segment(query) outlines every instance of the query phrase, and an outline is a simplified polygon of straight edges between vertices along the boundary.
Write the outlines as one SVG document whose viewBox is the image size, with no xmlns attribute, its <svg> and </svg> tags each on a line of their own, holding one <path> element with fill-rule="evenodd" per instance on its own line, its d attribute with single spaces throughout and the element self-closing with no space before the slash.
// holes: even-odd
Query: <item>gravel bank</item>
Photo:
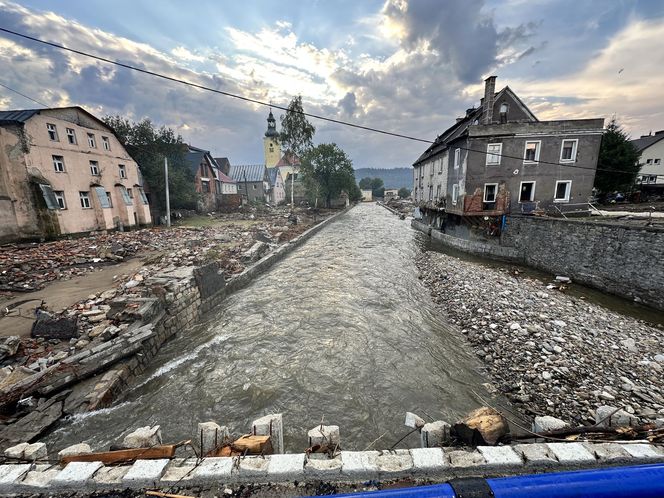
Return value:
<svg viewBox="0 0 664 498">
<path fill-rule="evenodd" d="M 552 415 L 571 422 L 594 422 L 595 408 L 604 405 L 623 407 L 643 422 L 664 416 L 664 332 L 639 320 L 624 316 L 553 289 L 549 289 L 540 281 L 515 274 L 507 268 L 491 268 L 443 254 L 428 252 L 421 255 L 417 262 L 421 278 L 430 289 L 435 302 L 447 315 L 449 321 L 461 329 L 477 354 L 483 360 L 496 387 L 512 400 L 523 413 L 529 415 Z"/>
</svg>

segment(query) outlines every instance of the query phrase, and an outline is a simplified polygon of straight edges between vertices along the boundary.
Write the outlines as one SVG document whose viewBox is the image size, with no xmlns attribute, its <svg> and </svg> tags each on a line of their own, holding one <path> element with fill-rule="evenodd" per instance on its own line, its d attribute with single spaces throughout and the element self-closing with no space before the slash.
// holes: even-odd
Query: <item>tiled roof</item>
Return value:
<svg viewBox="0 0 664 498">
<path fill-rule="evenodd" d="M 255 165 L 231 165 L 230 170 L 230 176 L 237 182 L 262 182 L 265 176 L 266 167 L 260 163 Z"/>
<path fill-rule="evenodd" d="M 296 166 L 301 164 L 300 158 L 296 155 L 287 151 L 281 158 L 275 166 L 277 167 L 284 166 Z"/>
<path fill-rule="evenodd" d="M 660 131 L 653 135 L 649 135 L 643 136 L 638 139 L 632 140 L 630 141 L 636 148 L 639 152 L 641 152 L 648 147 L 661 140 L 664 139 L 664 131 Z"/>
</svg>

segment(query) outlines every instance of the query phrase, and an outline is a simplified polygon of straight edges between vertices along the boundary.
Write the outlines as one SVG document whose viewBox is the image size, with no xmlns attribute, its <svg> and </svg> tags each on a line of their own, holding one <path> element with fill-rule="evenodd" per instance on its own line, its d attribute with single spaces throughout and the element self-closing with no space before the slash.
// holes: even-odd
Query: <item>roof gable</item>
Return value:
<svg viewBox="0 0 664 498">
<path fill-rule="evenodd" d="M 654 135 L 649 135 L 643 136 L 638 139 L 630 140 L 630 141 L 636 148 L 639 153 L 663 139 L 664 139 L 664 131 L 658 132 Z"/>
</svg>

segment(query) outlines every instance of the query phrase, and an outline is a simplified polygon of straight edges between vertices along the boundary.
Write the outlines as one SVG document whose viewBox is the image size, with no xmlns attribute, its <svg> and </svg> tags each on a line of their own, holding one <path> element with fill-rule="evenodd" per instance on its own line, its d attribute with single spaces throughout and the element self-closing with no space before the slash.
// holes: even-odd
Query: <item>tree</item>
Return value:
<svg viewBox="0 0 664 498">
<path fill-rule="evenodd" d="M 602 139 L 598 161 L 598 168 L 595 178 L 595 186 L 603 195 L 619 190 L 630 189 L 634 184 L 640 168 L 638 151 L 630 141 L 628 136 L 617 122 L 614 116 L 608 125 Z"/>
<path fill-rule="evenodd" d="M 315 133 L 315 127 L 309 122 L 304 114 L 301 95 L 292 99 L 289 105 L 285 116 L 280 115 L 281 130 L 279 137 L 282 147 L 285 152 L 290 152 L 301 158 L 313 145 L 313 137 Z"/>
<path fill-rule="evenodd" d="M 325 206 L 330 207 L 332 199 L 338 197 L 342 191 L 347 192 L 351 200 L 357 200 L 357 189 L 352 162 L 345 152 L 334 143 L 328 144 L 323 143 L 313 148 L 303 156 L 301 169 L 306 190 L 311 199 L 325 198 Z"/>
<path fill-rule="evenodd" d="M 187 146 L 183 143 L 182 138 L 171 129 L 163 126 L 157 129 L 149 119 L 145 119 L 139 122 L 132 122 L 119 116 L 106 116 L 103 120 L 108 126 L 112 128 L 120 141 L 138 164 L 151 193 L 151 203 L 164 212 L 165 205 L 164 157 L 168 158 L 169 166 L 169 189 L 171 208 L 195 209 L 198 198 L 194 184 L 194 174 L 186 163 Z"/>
<path fill-rule="evenodd" d="M 404 199 L 409 198 L 411 194 L 411 190 L 405 187 L 403 187 L 399 189 L 398 194 L 400 198 Z"/>
<path fill-rule="evenodd" d="M 384 184 L 383 180 L 379 177 L 372 178 L 366 177 L 361 179 L 359 183 L 361 189 L 368 190 L 372 190 L 372 197 L 377 198 L 384 197 Z"/>
</svg>

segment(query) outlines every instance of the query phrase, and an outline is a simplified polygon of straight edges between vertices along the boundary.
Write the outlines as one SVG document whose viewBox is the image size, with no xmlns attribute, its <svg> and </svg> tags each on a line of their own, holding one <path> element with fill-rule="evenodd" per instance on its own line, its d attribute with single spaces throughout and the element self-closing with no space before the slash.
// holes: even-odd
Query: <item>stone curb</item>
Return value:
<svg viewBox="0 0 664 498">
<path fill-rule="evenodd" d="M 74 462 L 61 469 L 56 466 L 37 464 L 0 465 L 0 493 L 16 493 L 34 491 L 53 492 L 68 489 L 84 492 L 96 489 L 141 489 L 147 487 L 168 488 L 177 484 L 181 488 L 251 482 L 257 484 L 324 481 L 351 482 L 364 482 L 368 480 L 392 480 L 402 478 L 424 478 L 434 481 L 443 481 L 460 476 L 484 476 L 518 474 L 614 466 L 618 463 L 629 465 L 664 462 L 664 446 L 645 443 L 634 444 L 573 442 L 569 443 L 545 443 L 523 444 L 462 450 L 449 448 L 423 448 L 389 451 L 343 451 L 333 459 L 325 455 L 283 454 L 265 456 L 208 458 L 198 462 L 194 458 L 167 460 L 139 460 L 131 465 L 107 468 L 100 462 Z"/>
</svg>

